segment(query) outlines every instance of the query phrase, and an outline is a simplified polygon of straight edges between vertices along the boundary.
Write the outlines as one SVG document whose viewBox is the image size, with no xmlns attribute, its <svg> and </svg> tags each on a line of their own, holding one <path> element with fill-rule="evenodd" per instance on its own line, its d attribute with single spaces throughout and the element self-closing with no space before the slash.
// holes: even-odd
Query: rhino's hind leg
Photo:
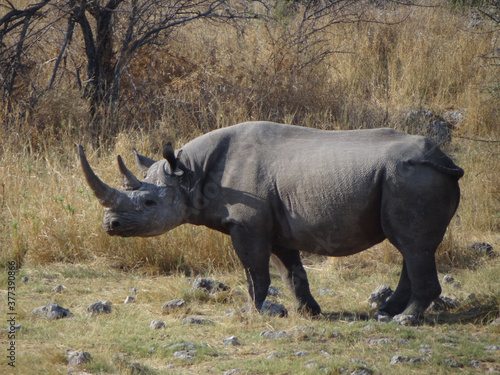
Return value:
<svg viewBox="0 0 500 375">
<path fill-rule="evenodd" d="M 413 253 L 405 255 L 405 262 L 408 268 L 408 275 L 411 282 L 411 297 L 406 307 L 401 315 L 406 315 L 418 317 L 422 316 L 425 310 L 431 303 L 435 299 L 441 294 L 441 287 L 438 278 L 435 260 L 435 249 L 427 251 L 421 251 L 418 253 Z"/>
<path fill-rule="evenodd" d="M 404 263 L 399 283 L 395 293 L 381 310 L 391 315 L 401 314 L 415 317 L 416 318 L 421 317 L 426 309 L 434 299 L 440 295 L 441 289 L 437 273 L 435 258 L 436 249 L 442 238 L 442 233 L 433 234 L 429 232 L 425 235 L 417 236 L 412 242 L 401 240 L 399 236 L 388 236 L 389 240 L 395 245 L 402 254 L 404 259 Z"/>
<path fill-rule="evenodd" d="M 402 253 L 404 260 L 404 265 L 400 281 L 395 295 L 383 308 L 393 311 L 386 311 L 391 314 L 397 313 L 406 302 L 403 310 L 400 314 L 416 317 L 420 317 L 433 300 L 440 295 L 441 289 L 438 278 L 435 257 L 436 250 L 445 235 L 446 229 L 456 210 L 459 200 L 459 188 L 455 178 L 427 166 L 420 166 L 408 167 L 401 164 L 396 171 L 391 172 L 383 187 L 381 214 L 381 222 L 383 231 L 388 240 Z"/>
<path fill-rule="evenodd" d="M 306 272 L 303 267 L 298 250 L 292 250 L 279 247 L 274 247 L 272 261 L 278 269 L 284 282 L 290 290 L 294 293 L 295 297 L 299 304 L 299 309 L 311 314 L 316 315 L 321 314 L 321 309 L 319 305 L 311 295 Z"/>
<path fill-rule="evenodd" d="M 438 277 L 435 259 L 435 253 L 437 248 L 443 237 L 446 225 L 437 225 L 433 227 L 422 226 L 424 230 L 418 231 L 417 227 L 413 225 L 408 225 L 407 227 L 401 228 L 395 233 L 389 233 L 388 238 L 398 249 L 404 257 L 404 263 L 399 283 L 395 293 L 387 303 L 381 310 L 386 312 L 391 315 L 399 314 L 412 316 L 416 318 L 422 316 L 425 310 L 435 298 L 440 295 L 441 289 Z M 413 238 L 407 234 L 411 231 Z"/>
<path fill-rule="evenodd" d="M 379 311 L 387 314 L 393 316 L 402 313 L 405 309 L 411 297 L 412 290 L 411 287 L 411 282 L 409 278 L 407 270 L 406 264 L 403 260 L 403 265 L 401 273 L 399 282 L 396 290 L 386 303 L 384 303 L 379 309 Z"/>
<path fill-rule="evenodd" d="M 421 318 L 424 312 L 434 299 L 440 295 L 441 289 L 438 278 L 435 260 L 435 248 L 426 251 L 421 249 L 415 248 L 409 249 L 407 248 L 402 251 L 404 258 L 403 267 L 398 286 L 395 292 L 391 297 L 379 310 L 393 316 L 400 314 L 417 318 Z"/>
</svg>

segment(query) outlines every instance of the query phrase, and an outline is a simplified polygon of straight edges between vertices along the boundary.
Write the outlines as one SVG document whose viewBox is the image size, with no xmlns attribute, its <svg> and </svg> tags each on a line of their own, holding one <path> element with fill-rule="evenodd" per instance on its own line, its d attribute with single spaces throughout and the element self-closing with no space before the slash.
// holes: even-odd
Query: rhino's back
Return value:
<svg viewBox="0 0 500 375">
<path fill-rule="evenodd" d="M 398 167 L 401 161 L 432 156 L 429 150 L 433 148 L 432 142 L 422 137 L 411 136 L 391 129 L 358 130 L 350 131 L 328 131 L 263 122 L 239 124 L 203 135 L 185 146 L 187 153 L 197 155 L 197 165 L 215 178 L 222 188 L 222 201 L 228 216 L 224 220 L 236 222 L 245 221 L 273 229 L 276 240 L 280 245 L 330 255 L 342 255 L 362 250 L 384 239 L 380 226 L 380 206 L 383 180 Z"/>
<path fill-rule="evenodd" d="M 247 122 L 210 132 L 188 143 L 184 149 L 206 168 L 223 169 L 227 181 L 242 187 L 247 184 L 247 189 L 256 188 L 263 184 L 281 180 L 284 184 L 287 180 L 295 185 L 302 180 L 317 184 L 334 182 L 330 179 L 336 179 L 339 184 L 346 184 L 350 178 L 356 180 L 360 174 L 374 173 L 381 168 L 385 168 L 390 164 L 406 160 L 433 156 L 427 151 L 435 147 L 431 141 L 423 137 L 413 136 L 391 129 L 354 130 L 350 131 L 330 131 L 266 122 Z"/>
<path fill-rule="evenodd" d="M 276 161 L 278 165 L 283 162 L 290 166 L 292 159 L 295 165 L 320 165 L 333 157 L 340 160 L 345 159 L 361 160 L 364 154 L 366 161 L 370 161 L 382 156 L 388 158 L 392 156 L 386 152 L 400 144 L 400 149 L 395 152 L 401 152 L 403 148 L 407 149 L 412 148 L 418 153 L 418 143 L 422 143 L 423 137 L 416 137 L 391 129 L 378 129 L 343 131 L 332 131 L 266 122 L 247 122 L 213 131 L 195 139 L 184 146 L 184 149 L 206 163 L 206 159 L 212 159 L 214 155 L 231 164 L 247 163 L 251 160 L 264 162 L 266 166 L 271 167 Z"/>
</svg>

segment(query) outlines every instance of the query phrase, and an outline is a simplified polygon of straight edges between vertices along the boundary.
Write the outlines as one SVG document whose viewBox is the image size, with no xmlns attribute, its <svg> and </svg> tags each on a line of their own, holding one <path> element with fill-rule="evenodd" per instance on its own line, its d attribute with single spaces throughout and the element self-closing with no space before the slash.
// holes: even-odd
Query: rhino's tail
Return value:
<svg viewBox="0 0 500 375">
<path fill-rule="evenodd" d="M 429 160 L 410 160 L 407 162 L 411 165 L 424 165 L 429 166 L 438 171 L 449 175 L 458 179 L 460 179 L 464 174 L 464 170 L 461 168 L 455 165 L 452 166 L 454 167 L 447 167 Z"/>
</svg>

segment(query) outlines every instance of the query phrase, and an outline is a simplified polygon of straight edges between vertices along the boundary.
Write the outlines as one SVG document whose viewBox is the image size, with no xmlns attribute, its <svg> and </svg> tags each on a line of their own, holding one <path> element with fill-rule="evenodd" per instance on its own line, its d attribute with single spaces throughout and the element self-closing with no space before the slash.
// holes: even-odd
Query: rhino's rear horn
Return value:
<svg viewBox="0 0 500 375">
<path fill-rule="evenodd" d="M 111 207 L 117 200 L 120 193 L 118 190 L 112 188 L 101 181 L 95 174 L 87 161 L 83 147 L 80 145 L 78 145 L 78 154 L 80 161 L 81 166 L 86 180 L 89 186 L 99 200 L 100 203 L 105 207 Z"/>
<path fill-rule="evenodd" d="M 146 172 L 156 161 L 154 160 L 139 154 L 135 148 L 132 149 L 132 150 L 134 154 L 134 160 L 137 166 L 141 172 Z"/>
<path fill-rule="evenodd" d="M 141 187 L 142 183 L 135 176 L 125 165 L 120 155 L 118 155 L 117 158 L 119 169 L 122 175 L 122 183 L 123 187 L 127 190 L 137 190 Z"/>
</svg>

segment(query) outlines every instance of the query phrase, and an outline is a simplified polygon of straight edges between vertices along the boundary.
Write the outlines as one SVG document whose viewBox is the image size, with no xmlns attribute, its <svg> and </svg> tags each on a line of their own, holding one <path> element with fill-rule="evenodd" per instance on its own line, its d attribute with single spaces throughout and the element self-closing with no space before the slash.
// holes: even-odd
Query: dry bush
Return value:
<svg viewBox="0 0 500 375">
<path fill-rule="evenodd" d="M 456 134 L 500 137 L 498 123 L 499 101 L 486 90 L 494 80 L 498 69 L 482 57 L 491 51 L 496 40 L 487 24 L 481 29 L 469 28 L 469 14 L 443 6 L 436 8 L 363 8 L 368 21 L 387 21 L 391 24 L 371 22 L 333 25 L 317 38 L 326 38 L 304 51 L 288 48 L 293 32 L 301 22 L 300 13 L 288 15 L 285 23 L 267 25 L 262 21 L 248 22 L 239 29 L 220 24 L 194 23 L 172 35 L 168 45 L 144 48 L 122 79 L 122 106 L 117 116 L 118 132 L 99 147 L 91 137 L 87 108 L 73 73 L 78 65 L 78 40 L 72 47 L 73 54 L 57 88 L 38 98 L 36 105 L 2 129 L 0 145 L 0 212 L 2 263 L 9 259 L 39 263 L 58 261 L 75 262 L 104 257 L 117 267 L 128 269 L 139 267 L 150 272 L 179 270 L 200 272 L 212 268 L 233 268 L 238 264 L 227 237 L 203 228 L 184 226 L 158 238 L 146 239 L 120 239 L 107 236 L 101 228 L 102 210 L 84 182 L 77 163 L 74 142 L 82 143 L 86 148 L 90 163 L 101 178 L 114 187 L 120 186 L 115 156 L 120 154 L 132 165 L 131 147 L 152 158 L 159 158 L 163 144 L 170 140 L 178 147 L 206 131 L 248 120 L 269 120 L 330 129 L 364 128 L 392 126 L 404 109 L 427 108 L 438 114 L 449 109 L 461 109 L 466 115 Z M 466 263 L 470 257 L 467 248 L 475 240 L 498 243 L 499 219 L 499 195 L 498 144 L 455 140 L 448 151 L 467 172 L 462 181 L 462 204 L 438 255 L 439 263 L 455 265 Z M 34 64 L 24 81 L 32 85 L 51 74 L 45 63 L 56 53 L 57 49 L 41 47 L 30 56 Z M 367 253 L 365 267 L 401 261 L 397 251 L 385 244 Z M 364 254 L 340 262 L 358 264 Z M 322 55 L 326 49 L 337 53 Z"/>
</svg>

